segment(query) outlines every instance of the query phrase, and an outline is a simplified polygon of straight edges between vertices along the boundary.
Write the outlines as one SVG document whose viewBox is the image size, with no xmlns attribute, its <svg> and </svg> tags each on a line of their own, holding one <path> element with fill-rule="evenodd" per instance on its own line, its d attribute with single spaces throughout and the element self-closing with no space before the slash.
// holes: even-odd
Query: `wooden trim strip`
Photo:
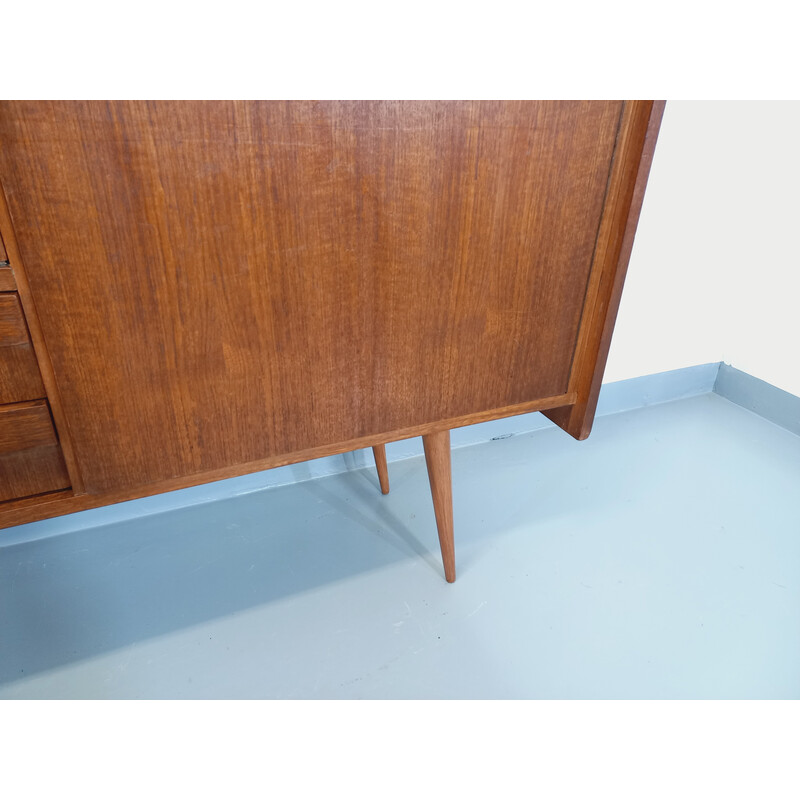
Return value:
<svg viewBox="0 0 800 800">
<path fill-rule="evenodd" d="M 491 420 L 568 405 L 576 401 L 575 394 L 564 394 L 484 412 L 475 413 L 437 422 L 415 426 L 387 433 L 362 437 L 345 442 L 317 447 L 285 455 L 276 456 L 249 463 L 167 480 L 135 488 L 97 495 L 82 494 L 66 497 L 61 493 L 41 496 L 41 502 L 33 504 L 28 500 L 0 504 L 0 529 L 24 523 L 184 488 L 276 467 L 342 453 Z"/>
<path fill-rule="evenodd" d="M 13 266 L 16 283 L 34 351 L 44 385 L 72 487 L 76 494 L 83 492 L 84 485 L 74 449 L 67 419 L 63 411 L 63 405 L 56 378 L 18 247 L 6 199 L 4 188 L 0 184 L 0 228 L 9 260 Z"/>
<path fill-rule="evenodd" d="M 591 430 L 625 277 L 664 106 L 664 101 L 628 101 L 624 108 L 620 136 L 613 160 L 606 204 L 601 223 L 570 377 L 569 390 L 577 395 L 577 402 L 569 407 L 546 410 L 545 415 L 576 439 L 585 439 Z"/>
<path fill-rule="evenodd" d="M 6 501 L 0 505 L 0 508 L 4 514 L 9 511 L 26 508 L 48 502 L 73 498 L 73 493 L 71 489 L 49 492 L 45 492 L 18 499 Z"/>
</svg>

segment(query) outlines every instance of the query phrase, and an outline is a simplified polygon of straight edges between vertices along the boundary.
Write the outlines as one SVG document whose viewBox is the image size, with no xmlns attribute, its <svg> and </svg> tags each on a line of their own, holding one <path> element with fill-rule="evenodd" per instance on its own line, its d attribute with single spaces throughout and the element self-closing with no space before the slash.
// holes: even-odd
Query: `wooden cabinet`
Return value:
<svg viewBox="0 0 800 800">
<path fill-rule="evenodd" d="M 662 105 L 638 102 L 6 102 L 0 110 L 0 176 L 7 201 L 0 222 L 13 271 L 67 466 L 73 496 L 0 508 L 0 526 L 415 435 L 426 435 L 438 487 L 446 467 L 441 434 L 458 425 L 541 409 L 578 439 L 588 436 Z"/>
</svg>

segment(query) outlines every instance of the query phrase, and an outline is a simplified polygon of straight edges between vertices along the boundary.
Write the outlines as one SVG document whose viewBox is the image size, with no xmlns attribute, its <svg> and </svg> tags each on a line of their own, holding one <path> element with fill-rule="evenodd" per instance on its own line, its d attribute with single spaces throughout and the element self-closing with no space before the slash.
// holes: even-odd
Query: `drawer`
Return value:
<svg viewBox="0 0 800 800">
<path fill-rule="evenodd" d="M 16 283 L 11 268 L 6 264 L 0 263 L 0 292 L 8 292 L 17 290 Z"/>
<path fill-rule="evenodd" d="M 37 361 L 31 343 L 18 295 L 14 293 L 0 293 L 0 405 L 25 401 L 44 397 L 46 393 L 42 383 Z"/>
<path fill-rule="evenodd" d="M 0 406 L 0 502 L 68 488 L 70 483 L 46 400 Z"/>
<path fill-rule="evenodd" d="M 8 263 L 8 257 L 0 234 L 0 292 L 15 291 L 17 287 L 12 271 Z"/>
</svg>

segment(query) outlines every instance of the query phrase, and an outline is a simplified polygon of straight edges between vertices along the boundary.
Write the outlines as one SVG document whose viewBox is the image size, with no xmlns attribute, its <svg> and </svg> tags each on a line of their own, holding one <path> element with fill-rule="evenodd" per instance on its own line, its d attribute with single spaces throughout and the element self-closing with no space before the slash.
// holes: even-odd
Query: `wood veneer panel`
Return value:
<svg viewBox="0 0 800 800">
<path fill-rule="evenodd" d="M 0 407 L 0 455 L 24 449 L 55 444 L 57 440 L 52 424 L 46 400 L 7 405 Z"/>
<path fill-rule="evenodd" d="M 27 343 L 29 339 L 24 318 L 18 297 L 15 293 L 2 293 L 0 297 L 0 347 L 9 347 Z"/>
<path fill-rule="evenodd" d="M 79 494 L 73 491 L 70 496 L 56 495 L 43 496 L 35 506 L 25 503 L 12 502 L 0 507 L 0 529 L 28 522 L 161 493 L 257 471 L 369 447 L 385 443 L 452 429 L 457 427 L 544 409 L 560 407 L 574 403 L 576 398 L 575 394 L 568 394 L 462 417 L 443 420 L 386 434 L 373 435 L 287 454 L 198 474 L 159 481 L 148 485 L 141 485 L 99 494 Z"/>
<path fill-rule="evenodd" d="M 41 398 L 45 395 L 36 359 L 16 294 L 0 295 L 0 406 L 7 404 Z"/>
<path fill-rule="evenodd" d="M 42 398 L 45 393 L 33 348 L 28 344 L 12 347 L 0 347 L 0 404 L 7 404 Z"/>
<path fill-rule="evenodd" d="M 8 102 L 0 114 L 0 168 L 18 244 L 87 491 L 98 492 L 157 482 L 565 394 L 622 105 L 617 102 L 78 103 Z"/>
<path fill-rule="evenodd" d="M 571 406 L 547 410 L 543 413 L 579 441 L 587 438 L 591 431 L 627 269 L 659 129 L 665 105 L 664 101 L 629 101 L 625 106 L 619 141 L 615 153 L 603 216 L 598 234 L 593 267 L 578 338 L 569 388 L 577 394 L 577 402 Z"/>
<path fill-rule="evenodd" d="M 83 492 L 83 483 L 74 453 L 70 435 L 52 365 L 39 322 L 39 318 L 26 276 L 16 239 L 3 188 L 0 179 L 0 226 L 9 260 L 14 266 L 14 279 L 19 295 L 32 345 L 35 353 L 39 372 L 52 416 L 58 428 L 61 452 L 69 473 L 70 485 L 75 492 Z"/>
<path fill-rule="evenodd" d="M 6 265 L 0 264 L 0 292 L 10 292 L 16 290 L 16 282 L 10 266 Z"/>
<path fill-rule="evenodd" d="M 13 291 L 17 288 L 10 266 L 8 264 L 8 256 L 3 241 L 1 233 L 0 235 L 0 292 Z"/>
<path fill-rule="evenodd" d="M 62 502 L 67 499 L 72 499 L 75 495 L 68 489 L 58 490 L 30 495 L 5 501 L 0 506 L 0 520 L 8 516 L 9 512 L 21 512 L 28 515 L 30 520 L 43 518 L 46 514 L 42 515 L 36 507 L 56 502 Z"/>
<path fill-rule="evenodd" d="M 70 485 L 46 402 L 38 401 L 0 407 L 0 501 L 63 489 Z"/>
<path fill-rule="evenodd" d="M 60 447 L 56 445 L 32 448 L 17 452 L 0 454 L 0 502 L 61 490 L 70 486 Z"/>
</svg>

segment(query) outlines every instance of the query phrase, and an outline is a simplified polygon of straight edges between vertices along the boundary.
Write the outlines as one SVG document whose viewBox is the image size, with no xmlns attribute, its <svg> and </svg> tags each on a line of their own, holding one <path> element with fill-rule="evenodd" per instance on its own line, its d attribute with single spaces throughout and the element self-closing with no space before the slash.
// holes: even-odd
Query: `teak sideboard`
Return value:
<svg viewBox="0 0 800 800">
<path fill-rule="evenodd" d="M 589 434 L 664 103 L 648 101 L 533 102 L 478 101 L 250 102 L 34 102 L 0 103 L 0 528 L 303 460 L 373 446 L 422 435 L 446 577 L 455 580 L 449 433 L 451 428 L 537 410 L 579 440 Z"/>
</svg>

